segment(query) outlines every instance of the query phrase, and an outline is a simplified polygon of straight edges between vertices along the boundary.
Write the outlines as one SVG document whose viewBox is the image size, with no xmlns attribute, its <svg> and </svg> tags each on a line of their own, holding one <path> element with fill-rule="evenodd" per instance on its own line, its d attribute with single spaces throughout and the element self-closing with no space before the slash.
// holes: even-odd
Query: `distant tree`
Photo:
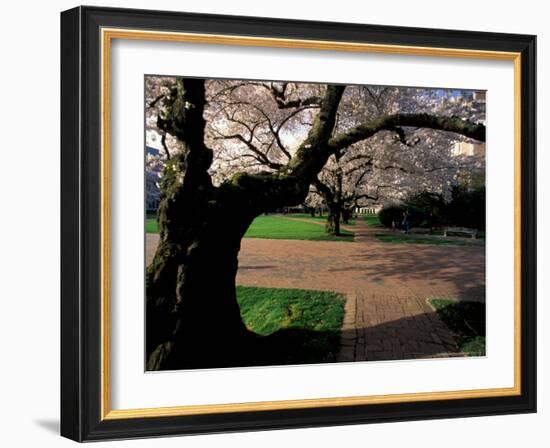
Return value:
<svg viewBox="0 0 550 448">
<path fill-rule="evenodd" d="M 486 220 L 486 208 L 485 187 L 481 186 L 471 189 L 457 184 L 453 189 L 451 195 L 451 200 L 446 208 L 446 214 L 448 221 L 455 225 L 463 227 L 475 228 L 481 230 L 485 230 Z"/>
<path fill-rule="evenodd" d="M 340 222 L 346 223 L 355 207 L 373 204 L 388 204 L 405 199 L 423 191 L 441 195 L 449 200 L 452 187 L 461 179 L 479 178 L 484 171 L 485 161 L 483 156 L 474 157 L 459 155 L 454 152 L 455 143 L 469 140 L 461 135 L 439 132 L 432 129 L 405 127 L 380 132 L 368 139 L 360 141 L 332 155 L 314 183 L 314 193 L 322 197 L 328 209 L 327 224 L 327 233 L 338 234 L 340 230 Z M 474 102 L 471 92 L 456 92 L 452 95 L 430 89 L 396 88 L 365 86 L 357 86 L 347 89 L 340 106 L 335 129 L 344 131 L 366 119 L 375 120 L 400 110 L 415 111 L 429 111 L 433 113 L 450 113 L 464 117 L 472 116 L 478 121 L 483 121 L 485 114 L 484 103 Z"/>
<path fill-rule="evenodd" d="M 380 222 L 387 227 L 392 227 L 392 222 L 399 224 L 405 209 L 409 214 L 411 225 L 415 227 L 431 228 L 450 225 L 455 226 L 473 228 L 481 230 L 485 230 L 485 186 L 472 189 L 459 185 L 452 186 L 450 197 L 446 199 L 441 195 L 425 191 L 411 196 L 402 202 L 390 204 L 382 209 L 379 214 Z"/>
</svg>

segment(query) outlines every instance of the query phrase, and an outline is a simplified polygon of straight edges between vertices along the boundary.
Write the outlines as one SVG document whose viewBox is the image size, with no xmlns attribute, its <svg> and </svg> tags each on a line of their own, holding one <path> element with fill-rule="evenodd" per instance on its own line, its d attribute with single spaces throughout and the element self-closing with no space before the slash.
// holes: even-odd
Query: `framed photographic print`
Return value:
<svg viewBox="0 0 550 448">
<path fill-rule="evenodd" d="M 536 412 L 535 36 L 86 7 L 80 7 L 61 13 L 62 328 L 61 434 L 76 441 Z"/>
</svg>

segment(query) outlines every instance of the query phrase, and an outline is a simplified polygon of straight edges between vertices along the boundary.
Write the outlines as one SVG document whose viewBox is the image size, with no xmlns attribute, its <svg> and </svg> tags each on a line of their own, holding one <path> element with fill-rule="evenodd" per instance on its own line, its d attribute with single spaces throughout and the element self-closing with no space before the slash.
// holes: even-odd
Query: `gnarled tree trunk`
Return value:
<svg viewBox="0 0 550 448">
<path fill-rule="evenodd" d="M 230 195 L 213 187 L 210 176 L 207 172 L 212 160 L 211 150 L 204 145 L 204 125 L 203 112 L 205 101 L 203 80 L 180 80 L 172 93 L 172 99 L 158 120 L 158 127 L 177 136 L 183 144 L 183 150 L 172 157 L 166 165 L 161 187 L 161 201 L 158 217 L 160 242 L 154 258 L 147 272 L 147 345 L 148 357 L 147 368 L 152 370 L 200 366 L 206 366 L 214 360 L 218 366 L 229 358 L 234 359 L 247 332 L 240 315 L 235 293 L 235 278 L 238 264 L 237 259 L 241 239 L 250 223 L 257 214 L 244 210 L 236 195 Z"/>
<path fill-rule="evenodd" d="M 194 228 L 187 225 L 187 234 L 183 244 L 176 241 L 163 241 L 148 272 L 148 315 L 151 333 L 147 335 L 150 354 L 147 367 L 151 370 L 193 367 L 236 365 L 244 361 L 247 342 L 254 339 L 243 324 L 235 292 L 235 282 L 238 265 L 238 254 L 242 237 L 254 216 L 247 214 L 232 213 L 219 202 L 213 202 L 221 206 L 217 209 L 208 209 Z M 183 208 L 182 213 L 193 215 L 193 209 Z M 166 290 L 166 284 L 171 284 L 171 292 Z M 169 275 L 170 281 L 164 280 Z"/>
</svg>

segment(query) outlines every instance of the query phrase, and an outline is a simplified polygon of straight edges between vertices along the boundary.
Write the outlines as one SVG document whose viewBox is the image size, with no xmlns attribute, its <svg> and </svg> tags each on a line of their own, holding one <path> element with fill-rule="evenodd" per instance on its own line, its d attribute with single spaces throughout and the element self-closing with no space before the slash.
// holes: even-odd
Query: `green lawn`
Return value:
<svg viewBox="0 0 550 448">
<path fill-rule="evenodd" d="M 288 219 L 282 216 L 263 215 L 256 218 L 251 225 L 245 235 L 246 238 L 284 239 L 305 240 L 332 241 L 353 241 L 353 233 L 341 229 L 342 236 L 332 236 L 325 233 L 324 226 L 318 224 Z"/>
<path fill-rule="evenodd" d="M 462 240 L 414 235 L 415 234 L 393 233 L 388 233 L 386 234 L 375 234 L 376 238 L 386 243 L 403 244 L 415 244 L 438 245 L 470 246 L 477 246 L 481 244 L 473 242 L 471 239 L 467 239 Z"/>
<path fill-rule="evenodd" d="M 379 218 L 377 214 L 368 214 L 364 215 L 364 220 L 368 227 L 379 228 L 383 227 L 384 226 L 380 223 Z"/>
<path fill-rule="evenodd" d="M 147 217 L 145 223 L 145 227 L 146 233 L 158 233 L 158 225 L 156 219 L 157 218 L 151 218 Z"/>
<path fill-rule="evenodd" d="M 353 241 L 353 233 L 345 230 L 341 229 L 341 235 L 337 236 L 332 236 L 325 233 L 324 226 L 314 223 L 310 223 L 288 219 L 286 217 L 302 217 L 302 215 L 295 214 L 293 215 L 262 215 L 256 218 L 251 225 L 245 235 L 246 238 L 279 239 L 307 240 L 326 241 Z M 155 218 L 147 217 L 145 224 L 145 229 L 147 233 L 158 233 L 158 226 Z M 327 219 L 318 216 L 316 220 Z M 304 217 L 309 216 L 304 214 Z"/>
<path fill-rule="evenodd" d="M 345 298 L 340 294 L 332 292 L 292 289 L 266 288 L 237 286 L 237 297 L 244 323 L 251 330 L 263 336 L 269 336 L 271 342 L 270 351 L 277 362 L 290 363 L 306 363 L 331 362 L 335 360 L 339 347 L 340 330 L 343 320 Z"/>
<path fill-rule="evenodd" d="M 320 222 L 326 222 L 327 218 L 326 214 L 322 216 L 317 215 L 313 217 L 309 214 L 305 213 L 290 213 L 286 215 L 283 216 L 294 218 L 309 219 L 314 220 Z"/>
<path fill-rule="evenodd" d="M 436 311 L 441 319 L 449 328 L 457 340 L 460 350 L 469 356 L 485 356 L 485 334 L 486 330 L 485 321 L 486 315 L 485 308 L 485 304 L 471 301 L 459 301 L 447 299 L 441 299 L 433 298 L 428 301 Z"/>
<path fill-rule="evenodd" d="M 319 222 L 326 223 L 327 219 L 327 215 L 326 213 L 322 216 L 317 215 L 313 217 L 309 214 L 305 213 L 290 213 L 292 214 L 283 215 L 290 218 L 310 219 Z M 347 224 L 341 223 L 343 225 L 355 225 L 356 221 L 354 218 L 351 218 Z"/>
</svg>

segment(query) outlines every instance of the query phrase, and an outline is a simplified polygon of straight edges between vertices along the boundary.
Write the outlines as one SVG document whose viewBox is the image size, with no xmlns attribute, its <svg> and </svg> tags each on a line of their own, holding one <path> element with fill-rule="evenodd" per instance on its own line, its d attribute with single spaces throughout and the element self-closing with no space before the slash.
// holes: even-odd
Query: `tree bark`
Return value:
<svg viewBox="0 0 550 448">
<path fill-rule="evenodd" d="M 151 281 L 148 285 L 148 305 L 148 314 L 151 310 L 151 334 L 147 334 L 150 353 L 147 368 L 151 370 L 234 365 L 245 363 L 247 344 L 254 339 L 243 324 L 235 292 L 235 281 L 238 265 L 238 255 L 241 239 L 254 216 L 240 213 L 244 210 L 230 210 L 223 206 L 216 210 L 211 210 L 203 217 L 201 228 L 193 232 L 184 244 L 177 245 L 168 254 L 162 245 L 154 258 L 161 263 L 153 263 L 149 271 Z M 161 301 L 154 287 L 158 285 L 158 273 L 163 271 L 167 264 L 178 258 L 177 253 L 184 254 L 170 274 L 176 285 L 171 298 L 166 290 Z M 184 209 L 188 214 L 192 214 L 191 209 Z"/>
<path fill-rule="evenodd" d="M 341 234 L 340 232 L 341 210 L 339 203 L 327 203 L 328 211 L 327 217 L 327 221 L 325 227 L 326 233 L 330 235 L 337 236 Z"/>
<path fill-rule="evenodd" d="M 204 145 L 204 80 L 180 79 L 171 95 L 171 99 L 159 116 L 158 127 L 176 136 L 183 145 L 182 151 L 172 156 L 167 163 L 161 186 L 161 200 L 158 217 L 159 231 L 159 245 L 146 277 L 147 303 L 147 369 L 152 370 L 206 366 L 213 361 L 217 366 L 232 362 L 242 350 L 241 340 L 248 334 L 241 317 L 235 294 L 235 278 L 237 270 L 237 257 L 241 239 L 256 214 L 245 211 L 237 196 L 214 188 L 207 172 L 212 160 L 212 151 Z"/>
<path fill-rule="evenodd" d="M 318 192 L 323 198 L 326 204 L 328 213 L 325 228 L 326 233 L 333 236 L 337 236 L 341 234 L 340 229 L 340 224 L 345 209 L 342 194 L 342 185 L 343 179 L 341 169 L 335 174 L 336 182 L 331 186 L 324 183 L 317 177 L 313 183 Z"/>
<path fill-rule="evenodd" d="M 398 114 L 385 116 L 373 121 L 361 124 L 351 129 L 344 133 L 339 134 L 330 139 L 328 144 L 332 151 L 337 151 L 348 147 L 358 142 L 369 138 L 381 131 L 395 131 L 402 127 L 426 128 L 443 131 L 457 133 L 479 141 L 485 141 L 485 127 L 482 123 L 477 124 L 462 119 L 458 117 L 444 117 L 436 116 L 424 113 L 418 114 Z"/>
</svg>

